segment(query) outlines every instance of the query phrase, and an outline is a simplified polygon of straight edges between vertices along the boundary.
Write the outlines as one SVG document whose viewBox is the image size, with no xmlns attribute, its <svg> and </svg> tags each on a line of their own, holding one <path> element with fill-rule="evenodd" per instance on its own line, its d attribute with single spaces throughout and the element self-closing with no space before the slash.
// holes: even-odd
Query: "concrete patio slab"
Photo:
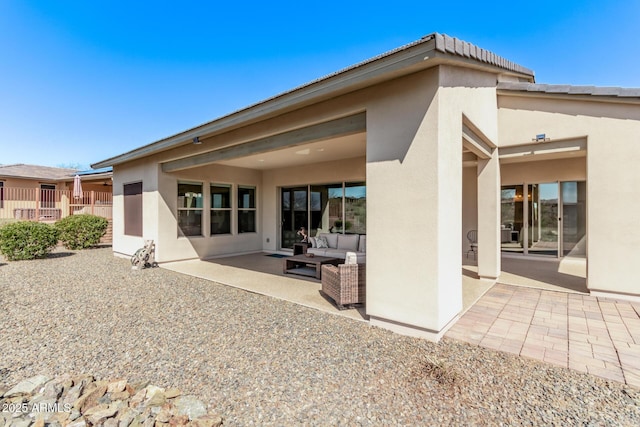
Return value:
<svg viewBox="0 0 640 427">
<path fill-rule="evenodd" d="M 161 264 L 162 268 L 190 275 L 222 284 L 277 298 L 326 312 L 362 321 L 367 321 L 366 307 L 359 307 L 354 309 L 338 310 L 334 303 L 320 294 L 321 282 L 313 278 L 282 273 L 282 258 L 273 257 L 268 253 L 260 252 L 234 256 L 217 258 L 208 260 L 188 260 Z M 490 289 L 493 283 L 481 281 L 468 276 L 463 276 L 463 311 L 469 309 L 486 291 Z"/>
</svg>

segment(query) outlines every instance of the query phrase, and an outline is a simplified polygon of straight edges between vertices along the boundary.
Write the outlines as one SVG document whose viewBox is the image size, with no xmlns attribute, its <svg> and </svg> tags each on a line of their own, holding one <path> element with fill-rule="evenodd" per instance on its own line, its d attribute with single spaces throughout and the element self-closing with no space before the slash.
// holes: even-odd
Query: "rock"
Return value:
<svg viewBox="0 0 640 427">
<path fill-rule="evenodd" d="M 172 416 L 172 414 L 174 407 L 172 404 L 168 403 L 168 404 L 163 405 L 160 411 L 156 416 L 156 421 L 163 423 L 168 423 Z"/>
<path fill-rule="evenodd" d="M 62 400 L 63 404 L 68 404 L 73 405 L 80 397 L 81 393 L 83 389 L 83 385 L 81 384 L 77 384 L 73 386 L 72 386 Z"/>
<path fill-rule="evenodd" d="M 96 406 L 98 400 L 105 394 L 107 388 L 105 384 L 94 389 L 90 392 L 82 396 L 74 403 L 74 407 L 78 409 L 83 413 L 84 413 L 86 409 Z"/>
<path fill-rule="evenodd" d="M 11 427 L 29 427 L 32 423 L 30 419 L 19 419 L 21 420 L 16 420 L 11 423 L 10 426 Z"/>
<path fill-rule="evenodd" d="M 135 408 L 139 407 L 146 397 L 147 390 L 144 388 L 142 388 L 134 394 L 132 398 L 130 400 L 130 407 Z"/>
<path fill-rule="evenodd" d="M 92 414 L 85 415 L 86 418 L 91 424 L 95 425 L 106 420 L 108 418 L 113 417 L 116 413 L 118 409 L 111 407 L 102 408 L 101 409 L 91 413 Z"/>
<path fill-rule="evenodd" d="M 80 417 L 81 415 L 80 411 L 76 410 L 78 409 L 73 409 L 69 414 L 69 420 L 74 421 Z"/>
<path fill-rule="evenodd" d="M 130 424 L 130 426 L 128 427 L 141 427 L 140 415 L 136 415 Z"/>
<path fill-rule="evenodd" d="M 187 415 L 184 415 L 180 416 L 173 416 L 169 421 L 169 425 L 172 426 L 179 427 L 187 425 L 189 423 L 189 419 Z"/>
<path fill-rule="evenodd" d="M 221 426 L 223 421 L 222 417 L 216 414 L 212 414 L 210 415 L 205 415 L 197 418 L 191 421 L 190 425 L 194 427 L 217 427 Z"/>
<path fill-rule="evenodd" d="M 49 378 L 43 375 L 38 375 L 21 382 L 2 395 L 6 398 L 27 394 L 31 394 L 44 384 L 49 381 Z"/>
<path fill-rule="evenodd" d="M 64 412 L 58 412 L 54 415 L 53 419 L 61 424 L 65 424 L 69 422 L 70 416 L 70 412 L 66 412 L 62 411 Z"/>
<path fill-rule="evenodd" d="M 118 427 L 128 427 L 132 422 L 134 418 L 139 414 L 135 411 L 127 407 L 124 407 L 119 410 L 116 420 L 118 421 Z"/>
<path fill-rule="evenodd" d="M 166 401 L 166 397 L 164 393 L 164 391 L 158 390 L 151 395 L 151 396 L 149 400 L 145 403 L 147 407 L 162 406 Z M 147 392 L 147 396 L 149 396 L 149 389 Z"/>
<path fill-rule="evenodd" d="M 97 402 L 99 404 L 109 404 L 113 401 L 112 400 L 111 396 L 108 393 L 98 399 Z"/>
<path fill-rule="evenodd" d="M 127 389 L 131 388 L 131 390 L 128 390 L 131 395 L 135 394 L 142 389 L 148 386 L 151 383 L 148 381 L 137 381 L 139 382 L 128 383 L 126 387 Z"/>
<path fill-rule="evenodd" d="M 56 400 L 62 395 L 64 388 L 63 383 L 57 380 L 53 380 L 46 383 L 44 387 L 43 395 L 44 397 Z"/>
<path fill-rule="evenodd" d="M 109 383 L 107 387 L 107 391 L 108 393 L 112 393 L 123 392 L 125 389 L 127 385 L 127 380 L 125 379 L 121 379 L 119 380 L 113 381 Z"/>
<path fill-rule="evenodd" d="M 171 427 L 183 427 L 189 425 L 196 427 L 216 427 L 222 424 L 222 419 L 219 415 L 206 413 L 206 406 L 193 395 L 182 395 L 180 391 L 174 388 L 168 389 L 147 385 L 132 396 L 128 390 L 133 390 L 125 380 L 107 381 L 94 381 L 92 376 L 83 376 L 72 379 L 68 376 L 50 380 L 43 376 L 38 376 L 22 382 L 15 387 L 10 397 L 0 399 L 3 404 L 10 404 L 18 408 L 28 407 L 30 411 L 0 412 L 0 427 Z"/>
<path fill-rule="evenodd" d="M 112 401 L 124 400 L 128 399 L 130 396 L 129 392 L 125 390 L 123 391 L 110 393 L 110 397 Z"/>
<path fill-rule="evenodd" d="M 206 414 L 206 408 L 204 404 L 194 396 L 186 395 L 175 398 L 173 403 L 176 409 L 175 413 L 179 416 L 180 415 L 184 415 L 188 416 L 190 420 L 200 417 Z"/>
<path fill-rule="evenodd" d="M 172 399 L 181 395 L 181 391 L 176 388 L 170 388 L 165 391 L 165 395 L 167 399 Z"/>
<path fill-rule="evenodd" d="M 87 410 L 83 412 L 83 416 L 86 417 L 100 411 L 102 411 L 109 408 L 109 404 L 101 404 L 88 408 L 87 409 Z"/>
</svg>

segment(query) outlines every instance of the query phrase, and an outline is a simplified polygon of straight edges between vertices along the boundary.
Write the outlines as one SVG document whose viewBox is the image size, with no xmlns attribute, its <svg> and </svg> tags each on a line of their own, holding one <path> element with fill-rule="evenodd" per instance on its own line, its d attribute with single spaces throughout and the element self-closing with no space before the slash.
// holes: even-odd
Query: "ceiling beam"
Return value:
<svg viewBox="0 0 640 427">
<path fill-rule="evenodd" d="M 162 172 L 172 172 L 245 156 L 268 152 L 288 147 L 296 146 L 316 141 L 354 134 L 366 131 L 366 112 L 290 131 L 241 144 L 162 163 Z"/>
</svg>

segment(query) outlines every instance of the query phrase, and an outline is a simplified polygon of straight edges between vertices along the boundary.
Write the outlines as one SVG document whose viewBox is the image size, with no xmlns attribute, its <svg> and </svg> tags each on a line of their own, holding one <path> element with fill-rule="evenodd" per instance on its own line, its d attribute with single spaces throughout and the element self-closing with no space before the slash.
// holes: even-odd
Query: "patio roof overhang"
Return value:
<svg viewBox="0 0 640 427">
<path fill-rule="evenodd" d="M 532 71 L 464 41 L 437 33 L 433 33 L 411 43 L 289 91 L 212 121 L 128 152 L 93 164 L 94 168 L 117 165 L 181 146 L 190 144 L 195 137 L 209 137 L 217 135 L 290 112 L 322 101 L 443 64 L 449 64 L 486 71 L 529 81 L 534 81 L 534 75 Z"/>
<path fill-rule="evenodd" d="M 586 156 L 587 146 L 587 136 L 579 136 L 579 137 L 560 139 L 549 141 L 543 141 L 514 146 L 508 146 L 499 148 L 499 158 L 501 163 L 512 163 L 527 162 L 535 160 L 547 160 Z"/>
<path fill-rule="evenodd" d="M 173 172 L 184 169 L 206 165 L 222 161 L 226 161 L 252 155 L 271 152 L 290 147 L 296 147 L 303 144 L 356 134 L 366 130 L 366 112 L 290 131 L 240 144 L 166 162 L 162 164 L 162 172 Z"/>
</svg>

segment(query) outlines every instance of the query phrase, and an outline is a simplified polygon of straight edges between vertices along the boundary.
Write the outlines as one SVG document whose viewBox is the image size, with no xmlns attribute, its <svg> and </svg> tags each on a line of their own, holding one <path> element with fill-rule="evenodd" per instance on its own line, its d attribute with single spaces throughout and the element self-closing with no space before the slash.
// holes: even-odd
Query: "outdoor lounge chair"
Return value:
<svg viewBox="0 0 640 427">
<path fill-rule="evenodd" d="M 340 310 L 359 304 L 365 304 L 365 285 L 366 269 L 365 264 L 341 264 L 337 266 L 331 265 L 322 265 L 321 280 L 323 293 L 333 299 Z"/>
<path fill-rule="evenodd" d="M 477 230 L 470 230 L 467 234 L 467 238 L 469 242 L 470 246 L 470 248 L 466 253 L 466 257 L 468 258 L 469 257 L 469 253 L 473 253 L 475 260 L 477 257 L 477 251 L 478 247 L 477 238 Z"/>
</svg>

